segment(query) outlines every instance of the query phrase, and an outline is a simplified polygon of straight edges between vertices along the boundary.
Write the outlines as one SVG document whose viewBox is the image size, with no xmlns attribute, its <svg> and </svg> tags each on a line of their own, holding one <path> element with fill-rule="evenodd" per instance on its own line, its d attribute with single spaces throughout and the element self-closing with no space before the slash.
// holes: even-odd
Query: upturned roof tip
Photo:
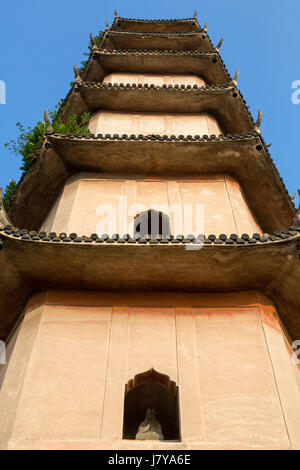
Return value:
<svg viewBox="0 0 300 470">
<path fill-rule="evenodd" d="M 295 217 L 293 221 L 293 225 L 296 227 L 300 227 L 300 200 L 299 202 L 299 206 L 296 213 Z M 300 189 L 297 190 L 297 191 L 300 198 Z M 296 196 L 296 195 L 297 194 L 293 195 Z"/>
<path fill-rule="evenodd" d="M 255 128 L 256 132 L 261 133 L 260 128 L 260 127 L 262 120 L 263 115 L 262 110 L 258 110 L 258 116 L 257 120 L 255 124 Z"/>
</svg>

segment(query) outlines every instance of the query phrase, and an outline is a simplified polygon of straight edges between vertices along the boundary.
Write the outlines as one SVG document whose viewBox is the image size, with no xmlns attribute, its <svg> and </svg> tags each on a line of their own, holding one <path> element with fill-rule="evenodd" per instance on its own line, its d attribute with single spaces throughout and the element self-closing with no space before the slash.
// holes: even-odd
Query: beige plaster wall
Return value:
<svg viewBox="0 0 300 470">
<path fill-rule="evenodd" d="M 174 74 L 170 75 L 148 74 L 126 73 L 113 73 L 104 77 L 103 82 L 106 83 L 121 84 L 119 83 L 128 84 L 153 84 L 157 86 L 168 85 L 196 85 L 199 87 L 206 85 L 205 81 L 201 78 L 197 76 L 193 75 L 180 75 Z"/>
<path fill-rule="evenodd" d="M 63 192 L 59 197 L 41 228 L 47 231 L 63 232 L 89 235 L 93 233 L 123 234 L 128 233 L 133 234 L 134 216 L 142 211 L 152 209 L 160 210 L 169 216 L 172 233 L 176 235 L 182 233 L 186 235 L 191 234 L 237 234 L 261 232 L 259 227 L 244 197 L 241 189 L 237 181 L 227 175 L 205 175 L 188 179 L 172 179 L 144 178 L 126 179 L 94 174 L 79 174 L 67 182 Z"/>
<path fill-rule="evenodd" d="M 0 440 L 2 448 L 18 449 L 25 448 L 91 449 L 152 448 L 186 449 L 266 448 L 275 449 L 300 447 L 300 395 L 281 327 L 274 306 L 267 298 L 256 292 L 225 294 L 203 294 L 137 293 L 125 294 L 49 291 L 46 296 L 28 307 L 11 359 L 0 396 Z M 140 442 L 122 440 L 124 388 L 129 379 L 151 367 L 175 380 L 179 388 L 181 429 L 181 442 L 174 443 Z"/>
<path fill-rule="evenodd" d="M 1 347 L 1 349 L 2 353 L 0 357 L 1 361 L 0 362 L 0 390 L 4 380 L 6 372 L 16 341 L 21 327 L 22 321 L 16 327 L 13 331 L 12 333 L 5 343 L 5 352 L 3 356 L 3 351 Z"/>
<path fill-rule="evenodd" d="M 149 135 L 149 134 L 174 136 L 183 135 L 209 135 L 213 134 L 218 135 L 222 134 L 222 130 L 215 119 L 207 114 L 169 114 L 133 113 L 102 111 L 101 110 L 92 114 L 89 124 L 90 131 L 95 134 L 121 134 Z"/>
</svg>

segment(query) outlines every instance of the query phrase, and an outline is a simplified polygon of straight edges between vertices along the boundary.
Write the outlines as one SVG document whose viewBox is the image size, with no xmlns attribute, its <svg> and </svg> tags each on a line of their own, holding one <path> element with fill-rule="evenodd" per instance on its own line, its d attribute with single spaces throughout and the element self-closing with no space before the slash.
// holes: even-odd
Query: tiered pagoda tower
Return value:
<svg viewBox="0 0 300 470">
<path fill-rule="evenodd" d="M 238 74 L 231 78 L 207 32 L 194 17 L 186 20 L 133 20 L 116 16 L 113 26 L 106 28 L 100 49 L 95 45 L 83 73 L 79 74 L 61 112 L 64 120 L 72 114 L 91 113 L 89 136 L 58 135 L 49 128 L 42 145 L 20 185 L 7 213 L 0 208 L 0 339 L 6 341 L 7 364 L 1 368 L 0 421 L 0 447 L 7 449 L 237 449 L 244 448 L 267 449 L 300 448 L 300 372 L 292 360 L 292 342 L 300 337 L 299 243 L 300 221 L 259 130 L 261 114 L 255 124 L 237 87 Z M 136 434 L 148 408 L 154 408 L 165 440 L 135 440 Z"/>
</svg>

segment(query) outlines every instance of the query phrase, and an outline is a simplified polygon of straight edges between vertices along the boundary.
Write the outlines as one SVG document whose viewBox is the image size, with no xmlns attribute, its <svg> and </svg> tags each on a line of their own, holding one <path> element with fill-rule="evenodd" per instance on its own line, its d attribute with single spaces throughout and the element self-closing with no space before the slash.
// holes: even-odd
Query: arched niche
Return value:
<svg viewBox="0 0 300 470">
<path fill-rule="evenodd" d="M 165 237 L 170 235 L 171 233 L 169 216 L 161 212 L 157 211 L 151 208 L 150 210 L 137 214 L 134 220 L 134 235 L 143 237 L 150 234 L 153 238 L 157 235 L 161 235 Z"/>
<path fill-rule="evenodd" d="M 124 408 L 123 431 L 123 439 L 135 439 L 140 424 L 144 421 L 146 412 L 149 407 L 155 410 L 157 419 L 161 425 L 164 439 L 168 441 L 176 441 L 180 440 L 179 400 L 178 391 L 178 387 L 174 381 L 171 381 L 169 377 L 154 370 L 154 368 L 137 375 L 125 385 L 125 391 Z"/>
<path fill-rule="evenodd" d="M 229 236 L 235 232 L 239 237 L 244 233 L 263 233 L 237 180 L 226 174 L 198 175 L 192 180 L 184 178 L 178 179 L 171 178 L 167 179 L 154 177 L 153 180 L 142 176 L 130 179 L 122 176 L 112 179 L 102 174 L 90 173 L 80 173 L 68 179 L 63 189 L 41 227 L 41 231 L 61 233 L 76 233 L 80 236 L 96 233 L 113 235 L 114 233 L 122 235 L 128 233 L 134 237 L 136 216 L 153 208 L 169 216 L 170 233 L 174 235 L 181 234 L 187 235 L 192 234 L 225 234 Z M 189 226 L 190 212 L 183 209 L 191 206 L 193 217 Z M 197 203 L 201 203 L 206 210 L 197 212 Z"/>
</svg>

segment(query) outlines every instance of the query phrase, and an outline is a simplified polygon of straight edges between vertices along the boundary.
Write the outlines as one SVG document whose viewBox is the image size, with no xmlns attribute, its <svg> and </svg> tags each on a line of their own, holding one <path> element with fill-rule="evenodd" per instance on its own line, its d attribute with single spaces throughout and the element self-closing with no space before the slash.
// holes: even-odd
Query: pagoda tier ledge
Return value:
<svg viewBox="0 0 300 470">
<path fill-rule="evenodd" d="M 116 16 L 110 30 L 115 30 L 136 31 L 159 32 L 182 32 L 199 31 L 203 31 L 199 24 L 197 18 L 175 19 L 136 19 L 124 18 Z"/>
<path fill-rule="evenodd" d="M 175 31 L 164 32 L 158 31 L 154 32 L 150 31 L 132 31 L 112 30 L 105 31 L 109 34 L 119 35 L 147 35 L 147 37 L 156 36 L 170 37 L 177 36 L 193 36 L 198 37 L 199 34 L 206 35 L 206 33 L 202 31 L 181 32 Z"/>
<path fill-rule="evenodd" d="M 11 221 L 14 225 L 38 229 L 49 212 L 56 199 L 62 190 L 67 179 L 81 172 L 94 172 L 125 177 L 135 175 L 157 175 L 161 177 L 174 176 L 191 176 L 195 179 L 196 175 L 226 173 L 235 178 L 240 184 L 247 200 L 263 231 L 270 232 L 291 226 L 295 213 L 295 208 L 261 136 L 254 132 L 245 135 L 195 136 L 125 135 L 105 135 L 67 136 L 51 133 L 47 134 L 40 150 L 26 174 L 24 174 L 8 212 Z"/>
<path fill-rule="evenodd" d="M 79 115 L 84 112 L 93 112 L 97 110 L 104 110 L 120 112 L 137 112 L 170 113 L 207 113 L 213 116 L 218 122 L 224 133 L 239 134 L 250 132 L 256 127 L 240 93 L 233 85 L 227 84 L 216 86 L 206 86 L 202 87 L 194 86 L 174 85 L 156 86 L 152 84 L 119 84 L 92 82 L 84 82 L 80 84 L 75 84 L 74 88 L 67 101 L 64 114 L 65 118 L 72 114 Z"/>
<path fill-rule="evenodd" d="M 151 32 L 129 31 L 107 30 L 104 35 L 101 45 L 101 47 L 109 49 L 127 49 L 131 48 L 136 49 L 165 50 L 184 50 L 214 51 L 214 48 L 210 40 L 205 32 L 198 31 L 188 32 Z"/>
<path fill-rule="evenodd" d="M 252 238 L 246 236 L 239 238 L 221 236 L 217 238 L 210 237 L 204 240 L 203 246 L 196 243 L 190 238 L 177 237 L 173 239 L 134 239 L 103 236 L 79 237 L 74 238 L 77 234 L 65 235 L 28 233 L 9 227 L 1 227 L 0 236 L 1 247 L 0 258 L 0 268 L 4 276 L 0 286 L 0 338 L 5 339 L 21 314 L 30 294 L 49 289 L 73 289 L 117 292 L 124 291 L 172 291 L 206 293 L 219 292 L 223 293 L 250 290 L 258 290 L 271 298 L 275 304 L 278 312 L 292 338 L 300 338 L 300 292 L 298 288 L 300 271 L 299 250 L 300 232 L 295 227 L 275 235 Z"/>
<path fill-rule="evenodd" d="M 143 237 L 139 236 L 132 237 L 128 233 L 121 236 L 117 233 L 110 236 L 106 234 L 99 235 L 95 233 L 88 235 L 83 235 L 79 236 L 75 233 L 68 234 L 64 232 L 62 233 L 39 231 L 24 229 L 20 229 L 11 225 L 0 225 L 0 238 L 4 235 L 8 235 L 25 240 L 59 243 L 104 243 L 133 244 L 131 243 L 144 244 L 193 244 L 197 245 L 201 244 L 208 245 L 238 245 L 269 244 L 292 238 L 298 237 L 300 232 L 300 226 L 292 226 L 288 229 L 280 231 L 275 231 L 271 234 L 263 234 L 255 233 L 251 235 L 245 233 L 240 236 L 236 234 L 223 234 L 217 235 L 213 234 L 207 235 L 196 235 L 190 234 L 186 236 L 181 234 L 164 236 L 158 235 L 154 237 L 148 236 Z"/>
<path fill-rule="evenodd" d="M 221 58 L 217 52 L 193 51 L 151 50 L 121 49 L 101 49 L 97 51 L 94 51 L 81 75 L 83 80 L 90 81 L 102 81 L 104 77 L 112 73 L 148 73 L 165 75 L 172 74 L 182 74 L 197 75 L 203 79 L 207 84 L 216 85 L 233 82 Z"/>
</svg>

